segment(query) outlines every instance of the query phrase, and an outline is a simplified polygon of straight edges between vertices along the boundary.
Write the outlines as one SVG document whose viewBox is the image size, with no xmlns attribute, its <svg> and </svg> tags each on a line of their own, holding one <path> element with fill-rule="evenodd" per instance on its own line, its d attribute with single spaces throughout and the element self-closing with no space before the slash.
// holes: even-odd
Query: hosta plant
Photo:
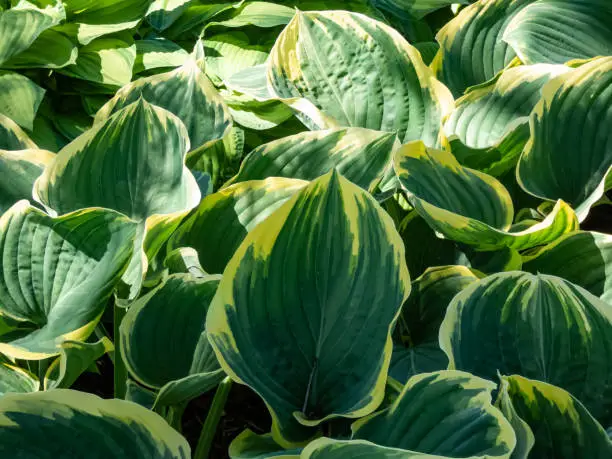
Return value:
<svg viewBox="0 0 612 459">
<path fill-rule="evenodd" d="M 605 0 L 289 0 L 211 2 L 202 0 L 0 0 L 0 456 L 9 458 L 458 459 L 608 459 L 612 457 L 612 129 L 612 2 Z"/>
</svg>

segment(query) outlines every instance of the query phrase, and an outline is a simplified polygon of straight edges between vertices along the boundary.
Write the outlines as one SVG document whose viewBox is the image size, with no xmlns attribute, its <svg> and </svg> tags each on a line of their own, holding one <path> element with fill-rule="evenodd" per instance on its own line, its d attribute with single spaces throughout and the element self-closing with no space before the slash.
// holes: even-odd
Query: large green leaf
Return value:
<svg viewBox="0 0 612 459">
<path fill-rule="evenodd" d="M 191 149 L 194 150 L 219 139 L 223 137 L 231 127 L 231 118 L 227 107 L 224 102 L 199 66 L 199 62 L 194 58 L 188 58 L 184 65 L 170 72 L 139 79 L 124 87 L 105 105 L 101 109 L 96 116 L 96 123 L 101 123 L 114 113 L 143 98 L 150 103 L 165 109 L 176 115 L 186 126 L 189 136 Z"/>
<path fill-rule="evenodd" d="M 505 30 L 512 18 L 527 5 L 536 0 L 480 0 L 461 10 L 458 15 L 444 26 L 439 32 L 436 37 L 441 47 L 432 67 L 442 81 L 446 84 L 455 96 L 461 96 L 467 88 L 486 82 L 507 66 L 516 56 L 513 50 L 502 38 Z"/>
<path fill-rule="evenodd" d="M 463 266 L 444 266 L 428 268 L 423 275 L 412 282 L 412 294 L 403 306 L 398 325 L 398 330 L 403 341 L 409 342 L 415 345 L 430 342 L 437 342 L 440 326 L 445 316 L 447 308 L 454 296 L 481 278 L 482 274 Z"/>
<path fill-rule="evenodd" d="M 13 72 L 0 70 L 0 114 L 4 115 L 11 119 L 22 128 L 32 130 L 34 120 L 36 113 L 45 93 L 45 90 L 23 75 Z"/>
<path fill-rule="evenodd" d="M 298 191 L 306 185 L 306 181 L 281 178 L 271 178 L 266 180 L 242 182 L 235 184 L 204 198 L 196 209 L 187 217 L 174 234 L 168 243 L 168 251 L 184 247 L 192 247 L 198 252 L 200 262 L 207 273 L 222 273 L 229 261 L 248 233 L 261 223 Z"/>
<path fill-rule="evenodd" d="M 44 31 L 58 24 L 67 17 L 61 1 L 57 0 L 51 2 L 44 8 L 40 8 L 26 0 L 20 0 L 16 6 L 5 11 L 0 11 L 0 66 L 12 57 L 26 50 L 39 36 Z"/>
<path fill-rule="evenodd" d="M 193 3 L 195 3 L 194 0 L 153 0 L 150 5 L 146 13 L 146 21 L 157 30 L 162 31 L 168 28 L 173 22 L 177 20 L 186 9 Z"/>
<path fill-rule="evenodd" d="M 461 166 L 452 154 L 446 151 L 429 149 L 421 142 L 412 142 L 401 147 L 396 153 L 394 166 L 402 187 L 408 193 L 410 202 L 415 209 L 429 224 L 432 228 L 445 237 L 474 246 L 483 250 L 493 250 L 507 247 L 518 250 L 533 247 L 551 242 L 563 234 L 578 229 L 578 223 L 572 209 L 562 201 L 558 202 L 546 219 L 527 228 L 521 228 L 515 231 L 511 228 L 514 212 L 511 198 L 505 187 L 493 177 L 478 171 Z"/>
<path fill-rule="evenodd" d="M 457 100 L 456 107 L 445 123 L 445 133 L 449 140 L 454 154 L 462 164 L 498 176 L 515 166 L 529 135 L 528 122 L 531 111 L 541 97 L 541 89 L 549 79 L 570 70 L 564 66 L 540 64 L 536 65 L 513 67 L 502 72 L 499 77 L 468 91 L 466 95 Z"/>
<path fill-rule="evenodd" d="M 436 266 L 457 265 L 463 265 L 469 263 L 464 252 L 460 249 L 454 241 L 437 237 L 435 233 L 423 218 L 419 216 L 416 211 L 412 211 L 406 217 L 401 220 L 398 229 L 405 245 L 412 248 L 406 255 L 407 263 L 411 276 L 416 277 L 420 276 L 430 267 Z"/>
<path fill-rule="evenodd" d="M 36 145 L 20 127 L 10 118 L 0 113 L 0 149 L 5 150 L 14 150 L 37 149 Z"/>
<path fill-rule="evenodd" d="M 413 375 L 441 370 L 445 370 L 448 366 L 448 358 L 445 353 L 441 350 L 437 342 L 429 342 L 407 347 L 401 344 L 394 344 L 389 372 L 389 376 L 400 383 L 405 384 Z"/>
<path fill-rule="evenodd" d="M 532 380 L 519 376 L 511 376 L 502 378 L 507 385 L 506 390 L 517 415 L 521 417 L 529 426 L 533 432 L 535 442 L 529 457 L 541 459 L 581 459 L 585 458 L 606 459 L 612 456 L 612 442 L 601 425 L 596 421 L 582 404 L 569 393 L 555 386 L 539 381 Z"/>
<path fill-rule="evenodd" d="M 160 247 L 159 238 L 168 237 L 174 230 L 187 210 L 197 205 L 200 199 L 200 192 L 196 180 L 184 165 L 184 159 L 189 146 L 189 140 L 185 126 L 175 115 L 140 98 L 83 134 L 61 150 L 34 185 L 34 197 L 45 206 L 49 212 L 63 213 L 82 208 L 96 206 L 111 208 L 141 222 L 135 242 L 135 255 L 123 278 L 119 293 L 119 297 L 132 299 L 137 295 L 147 269 L 147 261 L 143 251 L 152 257 Z M 147 243 L 153 230 L 156 235 L 151 253 Z M 90 174 L 82 174 L 81 170 L 89 170 Z"/>
<path fill-rule="evenodd" d="M 25 393 L 34 392 L 39 389 L 39 383 L 37 379 L 28 372 L 18 367 L 0 362 L 0 400 L 5 394 L 12 393 Z"/>
<path fill-rule="evenodd" d="M 274 177 L 283 177 L 312 180 L 335 168 L 346 178 L 365 189 L 371 189 L 382 177 L 391 164 L 392 153 L 396 139 L 395 134 L 376 131 L 360 128 L 337 128 L 332 130 L 310 131 L 282 138 L 260 146 L 245 157 L 237 174 L 230 183 Z"/>
<path fill-rule="evenodd" d="M 73 31 L 82 45 L 87 45 L 93 40 L 101 36 L 136 27 L 142 19 L 153 0 L 64 0 L 68 20 L 72 24 L 67 24 Z"/>
<path fill-rule="evenodd" d="M 16 151 L 9 151 L 0 149 L 0 175 L 3 179 L 0 183 L 0 212 L 4 212 L 19 200 L 32 198 L 32 190 L 34 182 L 42 173 L 44 169 L 54 158 L 53 154 L 45 150 L 32 149 Z"/>
<path fill-rule="evenodd" d="M 13 337 L 10 341 L 0 343 L 0 352 L 17 358 L 37 359 L 59 354 L 58 344 L 63 340 L 77 340 L 87 338 L 94 328 L 116 283 L 123 273 L 132 254 L 132 246 L 136 231 L 135 224 L 125 217 L 113 211 L 98 209 L 85 209 L 57 218 L 52 218 L 32 206 L 25 200 L 15 205 L 0 218 L 0 252 L 2 256 L 0 287 L 0 310 L 2 314 L 22 322 L 25 332 L 23 336 Z"/>
<path fill-rule="evenodd" d="M 135 74 L 155 69 L 162 69 L 179 67 L 185 63 L 189 57 L 189 53 L 172 41 L 162 38 L 151 38 L 151 39 L 136 40 L 136 55 L 133 72 Z"/>
<path fill-rule="evenodd" d="M 203 30 L 203 26 L 213 18 L 220 14 L 231 10 L 240 4 L 240 1 L 230 1 L 226 2 L 220 2 L 204 4 L 197 2 L 191 5 L 175 20 L 171 26 L 164 31 L 164 36 L 172 40 L 187 39 L 193 40 L 199 38 Z"/>
<path fill-rule="evenodd" d="M 372 3 L 376 6 L 385 10 L 392 11 L 398 15 L 404 13 L 416 18 L 421 18 L 434 11 L 451 5 L 452 4 L 464 4 L 469 3 L 469 0 L 462 0 L 458 1 L 452 0 L 374 0 Z"/>
<path fill-rule="evenodd" d="M 429 145 L 437 144 L 442 117 L 452 109 L 453 102 L 449 91 L 436 80 L 432 72 L 424 63 L 419 52 L 396 31 L 382 23 L 360 14 L 341 11 L 307 12 L 298 12 L 279 37 L 271 53 L 268 68 L 268 81 L 275 96 L 285 99 L 304 98 L 341 126 L 363 127 L 376 130 L 397 132 L 400 142 L 421 139 Z"/>
<path fill-rule="evenodd" d="M 104 400 L 94 395 L 71 390 L 63 389 L 29 394 L 11 394 L 0 398 L 0 452 L 4 457 L 48 459 L 85 457 L 92 458 L 139 459 L 187 459 L 191 457 L 188 442 L 175 431 L 158 415 L 136 404 L 121 400 Z"/>
<path fill-rule="evenodd" d="M 276 36 L 273 32 L 263 36 L 259 34 L 252 36 L 240 31 L 233 31 L 230 33 L 222 33 L 209 36 L 204 42 L 206 58 L 206 70 L 208 74 L 219 82 L 229 80 L 232 76 L 240 71 L 266 62 L 271 48 L 274 43 Z"/>
<path fill-rule="evenodd" d="M 581 286 L 608 303 L 612 303 L 612 235 L 595 232 L 585 232 L 581 231 L 565 235 L 533 254 L 526 257 L 522 268 L 527 272 L 549 274 L 561 277 Z"/>
<path fill-rule="evenodd" d="M 371 413 L 382 401 L 392 345 L 390 333 L 402 303 L 410 292 L 410 281 L 404 258 L 404 246 L 389 217 L 369 194 L 334 171 L 310 183 L 247 235 L 224 271 L 224 275 L 207 317 L 207 332 L 223 368 L 233 379 L 251 386 L 266 402 L 272 414 L 274 440 L 285 446 L 303 442 L 317 433 L 315 427 L 325 419 L 340 416 L 353 418 Z"/>
<path fill-rule="evenodd" d="M 136 47 L 130 35 L 122 33 L 107 37 L 99 38 L 80 48 L 76 62 L 71 65 L 62 68 L 57 71 L 73 78 L 85 80 L 89 82 L 116 87 L 124 86 L 131 81 L 133 68 L 136 56 Z"/>
<path fill-rule="evenodd" d="M 247 429 L 237 436 L 230 445 L 228 453 L 231 459 L 267 459 L 271 458 L 282 459 L 299 459 L 300 455 L 301 449 L 286 450 L 275 442 L 270 434 L 262 435 L 258 435 Z"/>
<path fill-rule="evenodd" d="M 407 450 L 439 457 L 502 458 L 509 458 L 516 442 L 514 431 L 501 412 L 492 405 L 492 392 L 497 386 L 491 382 L 459 371 L 441 371 L 414 376 L 407 382 L 400 395 L 391 406 L 383 411 L 356 422 L 353 426 L 353 439 L 366 440 L 382 446 Z"/>
<path fill-rule="evenodd" d="M 514 407 L 508 392 L 508 383 L 506 379 L 501 378 L 496 401 L 495 406 L 502 411 L 504 415 L 511 425 L 515 432 L 517 443 L 510 459 L 528 459 L 530 452 L 534 446 L 535 440 L 532 430 L 526 422 L 519 416 Z"/>
<path fill-rule="evenodd" d="M 35 185 L 35 195 L 46 207 L 61 214 L 81 208 L 99 206 L 116 210 L 136 220 L 142 220 L 155 214 L 167 214 L 187 209 L 199 203 L 200 193 L 194 178 L 184 165 L 184 158 L 189 145 L 187 133 L 183 124 L 175 115 L 140 98 L 85 133 L 61 150 Z"/>
<path fill-rule="evenodd" d="M 185 274 L 177 274 L 171 276 L 160 286 L 140 298 L 130 306 L 127 314 L 121 324 L 121 352 L 131 375 L 136 381 L 146 386 L 160 391 L 156 404 L 165 404 L 169 400 L 174 404 L 186 401 L 212 388 L 222 380 L 223 374 L 204 331 L 206 314 L 219 282 L 220 276 L 195 278 Z"/>
<path fill-rule="evenodd" d="M 560 278 L 541 274 L 535 275 L 519 272 L 512 272 L 492 275 L 469 286 L 452 299 L 440 331 L 440 345 L 450 359 L 450 368 L 460 369 L 494 380 L 498 372 L 505 374 L 518 374 L 550 383 L 566 389 L 583 402 L 598 419 L 608 423 L 612 418 L 612 368 L 608 357 L 612 347 L 612 308 L 582 288 Z"/>
<path fill-rule="evenodd" d="M 527 6 L 514 16 L 504 31 L 502 39 L 511 46 L 523 63 L 529 64 L 541 62 L 561 64 L 574 59 L 583 59 L 612 54 L 612 8 L 608 0 L 539 0 Z"/>
<path fill-rule="evenodd" d="M 531 137 L 519 161 L 517 175 L 520 185 L 532 195 L 549 200 L 562 199 L 572 205 L 581 221 L 586 217 L 591 206 L 602 196 L 605 186 L 605 179 L 612 165 L 612 132 L 608 127 L 612 121 L 612 113 L 609 109 L 612 99 L 612 57 L 604 57 L 592 61 L 571 72 L 558 76 L 543 87 L 543 98 L 534 109 L 530 119 Z"/>
<path fill-rule="evenodd" d="M 364 440 L 336 440 L 324 437 L 310 443 L 304 450 L 299 459 L 360 459 L 364 458 L 373 459 L 440 459 L 440 456 L 431 456 L 395 448 L 384 447 Z"/>
<path fill-rule="evenodd" d="M 54 28 L 46 30 L 40 34 L 28 49 L 14 56 L 2 65 L 3 67 L 10 68 L 34 68 L 38 67 L 43 68 L 57 69 L 76 63 L 78 52 L 76 45 L 69 37 Z"/>
</svg>

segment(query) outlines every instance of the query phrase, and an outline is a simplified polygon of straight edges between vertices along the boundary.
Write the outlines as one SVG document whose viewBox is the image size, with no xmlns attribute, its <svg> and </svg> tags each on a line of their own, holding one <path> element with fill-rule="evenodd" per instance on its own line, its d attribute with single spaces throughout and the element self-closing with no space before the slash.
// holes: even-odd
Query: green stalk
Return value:
<svg viewBox="0 0 612 459">
<path fill-rule="evenodd" d="M 50 359 L 43 359 L 38 362 L 39 367 L 38 368 L 38 375 L 41 386 L 44 384 L 46 373 L 50 363 Z"/>
<path fill-rule="evenodd" d="M 217 428 L 219 422 L 232 385 L 231 379 L 227 377 L 219 384 L 204 424 L 202 428 L 196 449 L 193 459 L 208 459 Z"/>
<path fill-rule="evenodd" d="M 114 305 L 114 318 L 113 322 L 114 336 L 114 344 L 115 348 L 114 355 L 114 397 L 120 399 L 124 399 L 125 397 L 127 385 L 127 370 L 120 351 L 122 346 L 119 328 L 122 321 L 126 313 L 126 310 L 120 306 Z"/>
</svg>

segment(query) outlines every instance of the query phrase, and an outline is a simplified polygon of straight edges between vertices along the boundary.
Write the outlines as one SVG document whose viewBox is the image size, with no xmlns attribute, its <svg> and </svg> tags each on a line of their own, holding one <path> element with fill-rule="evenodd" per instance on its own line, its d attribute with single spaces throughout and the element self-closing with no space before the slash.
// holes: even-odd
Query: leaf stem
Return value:
<svg viewBox="0 0 612 459">
<path fill-rule="evenodd" d="M 217 428 L 219 422 L 232 385 L 232 381 L 229 377 L 225 377 L 223 381 L 219 384 L 205 421 L 203 425 L 193 459 L 208 459 Z"/>
<path fill-rule="evenodd" d="M 126 313 L 125 309 L 115 304 L 113 307 L 114 311 L 113 329 L 114 333 L 114 344 L 115 348 L 114 353 L 114 398 L 123 399 L 125 398 L 127 383 L 127 370 L 120 351 L 122 346 L 119 327 Z"/>
</svg>

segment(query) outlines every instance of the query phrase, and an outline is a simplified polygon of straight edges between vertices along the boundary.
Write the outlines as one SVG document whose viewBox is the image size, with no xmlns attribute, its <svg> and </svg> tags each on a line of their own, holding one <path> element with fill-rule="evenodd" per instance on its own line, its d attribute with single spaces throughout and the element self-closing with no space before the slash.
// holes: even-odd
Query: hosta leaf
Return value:
<svg viewBox="0 0 612 459">
<path fill-rule="evenodd" d="M 0 70 L 0 114 L 4 115 L 11 119 L 22 128 L 32 130 L 34 120 L 36 113 L 46 91 L 26 77 L 18 73 Z"/>
<path fill-rule="evenodd" d="M 237 436 L 230 445 L 228 453 L 231 459 L 267 459 L 271 458 L 284 459 L 299 459 L 300 455 L 301 449 L 286 450 L 276 443 L 270 434 L 262 435 L 258 435 L 247 429 Z"/>
<path fill-rule="evenodd" d="M 426 65 L 430 65 L 439 50 L 440 46 L 437 42 L 420 42 L 414 44 L 415 48 L 420 52 L 424 62 Z"/>
<path fill-rule="evenodd" d="M 313 436 L 319 423 L 332 417 L 359 417 L 372 412 L 382 401 L 392 345 L 390 333 L 402 302 L 409 295 L 410 281 L 404 258 L 404 247 L 392 221 L 369 194 L 334 171 L 309 184 L 246 236 L 227 267 L 207 317 L 207 332 L 223 368 L 233 379 L 251 386 L 266 402 L 272 414 L 274 440 L 285 446 L 303 442 Z"/>
<path fill-rule="evenodd" d="M 0 113 L 0 149 L 5 150 L 13 150 L 36 149 L 36 145 L 20 127 L 10 118 Z"/>
<path fill-rule="evenodd" d="M 304 98 L 341 126 L 363 127 L 376 130 L 397 132 L 401 142 L 419 139 L 430 145 L 437 144 L 441 119 L 453 106 L 452 98 L 446 88 L 436 80 L 432 72 L 425 65 L 418 51 L 393 29 L 375 20 L 359 14 L 340 11 L 310 12 L 298 12 L 279 37 L 271 53 L 268 70 L 268 80 L 274 95 L 283 99 Z"/>
<path fill-rule="evenodd" d="M 441 48 L 432 66 L 442 82 L 446 84 L 456 97 L 460 96 L 469 87 L 488 81 L 508 65 L 516 56 L 513 50 L 502 38 L 505 30 L 512 18 L 527 5 L 535 0 L 485 0 L 476 2 L 460 11 L 457 16 L 445 25 L 436 36 Z"/>
<path fill-rule="evenodd" d="M 164 31 L 164 36 L 175 41 L 182 38 L 187 38 L 195 39 L 199 38 L 205 24 L 217 15 L 227 11 L 231 10 L 242 2 L 237 1 L 232 2 L 221 2 L 209 4 L 200 4 L 199 2 L 189 6 L 180 17 L 176 19 L 170 27 Z"/>
<path fill-rule="evenodd" d="M 236 3 L 237 8 L 228 19 L 216 21 L 212 24 L 235 28 L 250 25 L 262 28 L 271 28 L 287 24 L 293 16 L 295 10 L 290 7 L 273 2 L 257 1 L 248 1 L 244 2 Z"/>
<path fill-rule="evenodd" d="M 459 371 L 441 371 L 417 375 L 411 378 L 403 389 L 399 397 L 388 409 L 356 422 L 353 426 L 353 439 L 365 440 L 385 447 L 396 448 L 438 457 L 509 458 L 516 442 L 514 431 L 501 412 L 492 405 L 492 392 L 497 386 L 491 382 Z"/>
<path fill-rule="evenodd" d="M 612 417 L 612 368 L 608 356 L 612 348 L 612 308 L 582 288 L 560 278 L 547 275 L 534 275 L 518 272 L 511 272 L 492 275 L 469 286 L 452 300 L 440 330 L 440 345 L 450 359 L 450 368 L 460 369 L 494 380 L 498 372 L 505 374 L 518 374 L 554 384 L 567 390 L 583 402 L 597 418 L 608 422 Z"/>
<path fill-rule="evenodd" d="M 98 37 L 136 27 L 147 11 L 152 0 L 63 0 L 67 15 L 70 27 L 76 27 L 76 33 L 79 43 L 86 45 Z"/>
<path fill-rule="evenodd" d="M 595 459 L 602 459 L 609 458 L 612 454 L 612 443 L 601 425 L 597 422 L 580 402 L 570 394 L 562 389 L 540 381 L 531 380 L 520 376 L 509 376 L 502 379 L 507 385 L 506 390 L 517 415 L 521 417 L 529 426 L 533 432 L 535 442 L 529 457 L 535 457 L 545 459 L 581 459 L 587 457 Z"/>
<path fill-rule="evenodd" d="M 545 220 L 521 231 L 513 232 L 510 227 L 514 215 L 512 201 L 508 192 L 502 184 L 493 177 L 478 171 L 461 166 L 450 152 L 426 148 L 422 142 L 412 142 L 399 149 L 395 157 L 395 169 L 403 188 L 409 195 L 410 202 L 419 214 L 438 232 L 448 238 L 471 245 L 484 250 L 493 250 L 507 247 L 520 250 L 551 242 L 561 235 L 578 228 L 578 223 L 572 209 L 562 201 L 558 202 Z"/>
<path fill-rule="evenodd" d="M 430 342 L 408 347 L 398 344 L 394 345 L 389 372 L 389 376 L 404 384 L 414 375 L 441 370 L 445 370 L 448 366 L 448 358 L 445 353 L 441 350 L 437 342 Z"/>
<path fill-rule="evenodd" d="M 0 212 L 4 212 L 19 200 L 32 198 L 32 190 L 34 182 L 42 173 L 44 169 L 53 159 L 55 155 L 45 150 L 32 149 L 17 151 L 8 151 L 0 149 L 0 175 L 3 179 L 0 183 Z"/>
<path fill-rule="evenodd" d="M 126 384 L 126 391 L 125 400 L 135 403 L 148 409 L 152 409 L 154 405 L 156 397 L 156 393 L 155 392 L 145 388 L 132 380 L 128 378 Z"/>
<path fill-rule="evenodd" d="M 388 459 L 440 459 L 440 456 L 431 456 L 395 448 L 384 447 L 364 440 L 336 440 L 324 437 L 310 443 L 304 450 L 299 459 L 358 459 L 365 458 Z"/>
<path fill-rule="evenodd" d="M 454 296 L 481 278 L 482 274 L 463 266 L 445 266 L 428 268 L 423 275 L 412 282 L 412 294 L 402 307 L 398 329 L 412 344 L 418 344 L 438 341 L 439 328 L 445 316 L 447 308 Z"/>
<path fill-rule="evenodd" d="M 531 137 L 519 161 L 517 175 L 520 185 L 530 194 L 548 200 L 563 199 L 574 207 L 580 220 L 586 218 L 590 208 L 604 193 L 605 179 L 612 165 L 612 132 L 607 128 L 612 122 L 612 113 L 609 109 L 612 99 L 612 57 L 604 57 L 592 61 L 573 71 L 551 80 L 543 89 L 543 98 L 534 109 L 530 119 Z"/>
<path fill-rule="evenodd" d="M 250 96 L 234 94 L 224 96 L 231 114 L 236 123 L 240 124 L 242 127 L 254 130 L 269 130 L 278 126 L 289 119 L 293 116 L 291 109 L 283 103 L 276 100 L 271 100 L 262 102 L 255 100 Z"/>
<path fill-rule="evenodd" d="M 204 40 L 205 52 L 206 70 L 209 75 L 219 81 L 226 81 L 240 71 L 264 63 L 267 59 L 271 48 L 274 43 L 275 34 L 270 34 L 269 43 L 262 43 L 262 36 L 250 37 L 245 33 L 237 31 L 230 33 L 225 33 L 212 35 Z"/>
<path fill-rule="evenodd" d="M 529 136 L 528 121 L 529 114 L 541 97 L 541 89 L 549 79 L 570 70 L 568 67 L 562 66 L 540 64 L 529 66 L 521 66 L 507 69 L 496 79 L 472 89 L 456 102 L 456 108 L 445 123 L 445 133 L 451 143 L 452 150 L 462 164 L 496 175 L 500 175 L 514 167 Z M 509 145 L 501 143 L 519 130 L 521 131 Z M 458 144 L 472 151 L 463 152 L 461 157 L 456 151 L 462 151 L 454 145 Z"/>
<path fill-rule="evenodd" d="M 45 375 L 44 382 L 45 390 L 60 388 L 69 388 L 77 379 L 77 378 L 101 357 L 106 353 L 114 351 L 114 345 L 108 338 L 104 337 L 98 341 L 91 343 L 76 341 L 64 341 L 59 345 L 60 351 L 60 355 L 49 367 Z"/>
<path fill-rule="evenodd" d="M 94 395 L 71 390 L 61 389 L 30 394 L 12 394 L 0 398 L 0 452 L 6 457 L 35 457 L 39 459 L 54 459 L 60 457 L 112 457 L 118 459 L 142 459 L 155 457 L 161 459 L 186 459 L 190 457 L 190 449 L 186 440 L 175 431 L 158 415 L 136 404 L 121 400 L 104 400 Z"/>
<path fill-rule="evenodd" d="M 39 389 L 39 383 L 37 379 L 28 372 L 18 367 L 4 363 L 0 363 L 0 400 L 5 394 L 12 393 L 25 393 L 34 392 Z"/>
<path fill-rule="evenodd" d="M 155 214 L 167 214 L 187 209 L 197 204 L 200 194 L 195 180 L 184 165 L 184 156 L 188 148 L 189 142 L 184 125 L 175 115 L 140 98 L 81 136 L 61 150 L 35 185 L 36 196 L 44 205 L 60 214 L 85 207 L 99 206 L 114 209 L 136 220 L 141 220 Z"/>
<path fill-rule="evenodd" d="M 421 18 L 434 11 L 451 5 L 452 4 L 466 4 L 470 2 L 467 0 L 462 0 L 458 1 L 452 0 L 374 0 L 373 3 L 378 7 L 391 11 L 395 11 L 399 14 L 404 13 L 416 18 Z"/>
<path fill-rule="evenodd" d="M 0 66 L 12 57 L 24 51 L 32 45 L 42 32 L 58 24 L 67 17 L 62 3 L 58 0 L 51 2 L 44 8 L 40 8 L 26 0 L 21 0 L 14 7 L 4 11 L 0 11 Z"/>
<path fill-rule="evenodd" d="M 391 164 L 392 153 L 396 139 L 394 134 L 359 128 L 338 128 L 333 130 L 311 131 L 282 138 L 256 148 L 243 160 L 240 170 L 230 183 L 274 177 L 283 177 L 312 180 L 335 168 L 346 178 L 365 189 L 369 189 L 379 181 Z"/>
<path fill-rule="evenodd" d="M 507 26 L 502 39 L 511 46 L 523 63 L 529 64 L 539 62 L 561 64 L 574 59 L 583 59 L 612 54 L 612 30 L 609 25 L 612 21 L 612 8 L 608 0 L 538 0 L 520 11 Z"/>
<path fill-rule="evenodd" d="M 37 67 L 55 69 L 61 68 L 75 63 L 78 55 L 78 51 L 76 46 L 70 38 L 55 29 L 48 29 L 43 32 L 33 43 L 28 49 L 14 56 L 2 65 L 6 68 L 32 68 Z"/>
<path fill-rule="evenodd" d="M 132 70 L 136 56 L 136 47 L 130 36 L 125 34 L 118 34 L 113 36 L 96 39 L 87 45 L 80 48 L 75 64 L 59 69 L 59 72 L 72 77 L 96 83 L 119 87 L 128 84 L 132 77 Z"/>
<path fill-rule="evenodd" d="M 220 276 L 196 278 L 183 274 L 177 274 L 171 276 L 159 287 L 143 296 L 131 305 L 121 325 L 121 352 L 132 377 L 138 382 L 146 386 L 163 392 L 167 401 L 171 395 L 173 404 L 186 401 L 209 390 L 221 381 L 223 374 L 204 331 L 206 314 L 219 282 Z M 177 354 L 176 349 L 182 350 Z"/>
<path fill-rule="evenodd" d="M 223 138 L 218 141 L 214 142 L 208 147 L 193 151 L 187 156 L 186 163 L 198 178 L 196 174 L 198 171 L 209 178 L 201 177 L 197 180 L 199 184 L 204 184 L 208 180 L 210 181 L 207 186 L 211 189 L 202 196 L 209 194 L 237 172 L 240 161 L 244 154 L 245 140 L 245 133 L 243 129 L 235 125 L 228 130 Z"/>
<path fill-rule="evenodd" d="M 146 21 L 150 24 L 158 31 L 162 31 L 168 28 L 194 1 L 192 0 L 154 0 L 151 3 L 146 14 Z"/>
<path fill-rule="evenodd" d="M 406 259 L 409 271 L 413 277 L 417 277 L 424 273 L 429 267 L 437 266 L 456 265 L 463 265 L 468 263 L 465 253 L 457 247 L 457 244 L 451 240 L 438 238 L 435 233 L 423 218 L 419 216 L 416 211 L 411 211 L 401 222 L 398 229 L 405 245 L 412 248 L 406 255 Z"/>
<path fill-rule="evenodd" d="M 497 399 L 494 405 L 502 411 L 504 415 L 511 425 L 515 433 L 517 441 L 515 448 L 510 459 L 528 459 L 529 454 L 533 447 L 535 442 L 535 438 L 531 429 L 527 423 L 519 416 L 514 407 L 508 392 L 508 381 L 501 377 L 500 385 L 498 389 Z"/>
<path fill-rule="evenodd" d="M 135 74 L 154 69 L 161 69 L 178 67 L 184 64 L 189 57 L 189 53 L 172 41 L 162 38 L 150 38 L 152 39 L 136 40 L 136 55 L 133 72 Z"/>
<path fill-rule="evenodd" d="M 163 108 L 175 114 L 186 126 L 190 138 L 191 149 L 196 149 L 223 137 L 231 126 L 231 118 L 226 105 L 204 73 L 203 73 L 195 59 L 189 58 L 182 66 L 170 72 L 139 79 L 124 87 L 99 111 L 96 117 L 96 123 L 102 122 L 114 113 L 142 98 L 155 105 Z"/>
<path fill-rule="evenodd" d="M 248 233 L 261 223 L 298 191 L 306 185 L 306 181 L 282 178 L 271 178 L 264 180 L 243 182 L 235 184 L 204 198 L 199 205 L 183 222 L 168 243 L 168 251 L 182 247 L 192 247 L 198 252 L 200 262 L 205 271 L 211 273 L 222 273 L 229 261 Z"/>
<path fill-rule="evenodd" d="M 549 274 L 561 277 L 581 286 L 608 303 L 612 303 L 612 235 L 594 232 L 585 232 L 581 231 L 568 234 L 563 236 L 534 254 L 526 257 L 522 268 L 527 272 Z"/>
<path fill-rule="evenodd" d="M 0 267 L 3 273 L 0 283 L 0 310 L 2 314 L 23 322 L 29 329 L 24 336 L 0 344 L 0 352 L 17 358 L 37 359 L 59 354 L 59 341 L 85 339 L 93 330 L 117 281 L 121 276 L 132 254 L 132 246 L 136 231 L 135 224 L 123 216 L 112 211 L 99 209 L 82 210 L 57 218 L 50 217 L 32 206 L 26 201 L 21 201 L 0 217 L 0 251 L 3 255 Z"/>
</svg>

